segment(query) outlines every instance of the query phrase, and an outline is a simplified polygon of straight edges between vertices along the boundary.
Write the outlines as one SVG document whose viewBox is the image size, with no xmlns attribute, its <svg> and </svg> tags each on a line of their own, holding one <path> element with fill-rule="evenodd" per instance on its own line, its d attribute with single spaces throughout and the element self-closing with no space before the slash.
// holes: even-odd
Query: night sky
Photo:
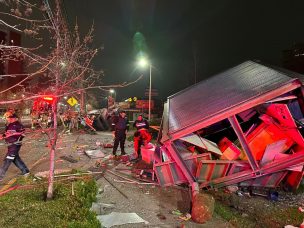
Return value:
<svg viewBox="0 0 304 228">
<path fill-rule="evenodd" d="M 72 0 L 63 0 L 69 24 L 75 23 L 76 17 L 81 31 L 86 32 L 94 21 L 95 33 L 94 43 L 95 47 L 104 47 L 94 61 L 95 69 L 104 69 L 105 75 L 103 84 L 116 83 L 135 80 L 143 72 L 145 76 L 140 82 L 127 88 L 117 90 L 118 98 L 123 99 L 132 96 L 144 97 L 144 90 L 149 84 L 149 70 L 143 71 L 137 68 L 135 64 L 136 56 L 133 45 L 133 35 L 139 31 L 144 35 L 148 49 L 148 54 L 153 66 L 152 75 L 152 87 L 158 89 L 160 97 L 163 99 L 195 83 L 195 61 L 196 63 L 196 80 L 200 81 L 222 71 L 249 59 L 257 59 L 270 64 L 281 65 L 282 59 L 282 51 L 291 48 L 296 43 L 304 42 L 304 0 L 298 0 L 233 0 L 210 1 L 199 0 Z"/>
</svg>

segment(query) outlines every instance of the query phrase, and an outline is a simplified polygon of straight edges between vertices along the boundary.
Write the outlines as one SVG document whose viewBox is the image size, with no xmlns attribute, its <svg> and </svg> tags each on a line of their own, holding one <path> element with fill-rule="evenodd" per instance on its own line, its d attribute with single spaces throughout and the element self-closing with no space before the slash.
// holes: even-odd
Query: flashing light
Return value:
<svg viewBox="0 0 304 228">
<path fill-rule="evenodd" d="M 46 96 L 42 98 L 45 100 L 48 101 L 53 101 L 54 98 L 49 96 Z"/>
</svg>

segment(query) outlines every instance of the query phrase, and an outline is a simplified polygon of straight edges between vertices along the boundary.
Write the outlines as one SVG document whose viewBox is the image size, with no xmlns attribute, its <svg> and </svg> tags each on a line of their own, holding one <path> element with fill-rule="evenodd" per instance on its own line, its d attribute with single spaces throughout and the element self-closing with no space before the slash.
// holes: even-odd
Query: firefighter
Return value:
<svg viewBox="0 0 304 228">
<path fill-rule="evenodd" d="M 116 156 L 116 152 L 119 144 L 120 144 L 121 151 L 121 155 L 125 155 L 125 143 L 127 131 L 129 130 L 129 122 L 126 116 L 126 112 L 124 110 L 120 110 L 122 111 L 119 111 L 119 115 L 113 117 L 112 126 L 112 130 L 114 138 L 113 155 Z"/>
<path fill-rule="evenodd" d="M 137 154 L 137 156 L 140 160 L 141 156 L 141 149 L 140 149 L 142 145 L 146 145 L 150 142 L 151 138 L 152 138 L 150 133 L 148 132 L 149 126 L 149 124 L 147 120 L 143 119 L 143 115 L 139 115 L 136 121 L 134 122 L 133 127 L 134 127 L 138 130 L 134 133 L 134 149 Z"/>
<path fill-rule="evenodd" d="M 22 143 L 23 135 L 25 130 L 23 125 L 19 122 L 17 117 L 15 113 L 7 117 L 8 124 L 5 129 L 5 133 L 1 136 L 0 135 L 0 139 L 5 139 L 5 140 L 8 145 L 8 151 L 4 160 L 4 162 L 1 168 L 0 169 L 0 181 L 4 178 L 5 174 L 12 162 L 21 170 L 23 176 L 24 175 L 25 176 L 29 174 L 29 170 L 22 160 L 19 155 L 19 153 Z"/>
<path fill-rule="evenodd" d="M 12 108 L 8 108 L 4 115 L 3 114 L 3 118 L 6 124 L 7 123 L 7 119 L 9 115 L 10 116 L 14 114 L 15 114 L 15 110 Z"/>
</svg>

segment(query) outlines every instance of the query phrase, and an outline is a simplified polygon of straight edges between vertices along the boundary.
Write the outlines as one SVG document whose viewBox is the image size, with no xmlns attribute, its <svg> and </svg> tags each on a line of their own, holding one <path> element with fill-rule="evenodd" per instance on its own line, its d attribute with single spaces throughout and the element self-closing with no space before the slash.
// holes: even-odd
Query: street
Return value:
<svg viewBox="0 0 304 228">
<path fill-rule="evenodd" d="M 193 227 L 265 227 L 304 228 L 304 40 L 303 19 L 304 1 L 222 1 L 123 1 L 45 0 L 41 1 L 23 0 L 0 0 L 0 206 L 0 227 L 100 227 L 174 227 L 178 228 Z M 39 196 L 39 205 L 34 203 Z"/>
<path fill-rule="evenodd" d="M 162 187 L 155 185 L 137 184 L 131 183 L 125 183 L 118 177 L 109 172 L 113 172 L 122 176 L 116 169 L 117 167 L 124 168 L 130 168 L 118 161 L 109 160 L 106 165 L 104 177 L 96 175 L 99 190 L 98 199 L 97 204 L 102 203 L 113 204 L 115 208 L 103 210 L 103 214 L 110 214 L 112 211 L 124 213 L 129 212 L 134 212 L 149 223 L 148 227 L 170 227 L 179 226 L 185 224 L 190 227 L 230 227 L 231 225 L 215 214 L 214 219 L 203 225 L 196 224 L 190 221 L 184 222 L 171 212 L 175 210 L 179 210 L 183 213 L 189 213 L 190 207 L 190 198 L 187 188 L 177 187 Z M 84 171 L 101 171 L 95 164 L 101 159 L 92 159 L 83 153 L 79 153 L 79 148 L 85 148 L 85 150 L 96 149 L 96 142 L 103 144 L 112 143 L 113 138 L 111 132 L 99 132 L 95 135 L 88 134 L 80 131 L 75 133 L 62 135 L 58 141 L 57 152 L 55 156 L 55 171 L 68 171 L 73 169 Z M 49 168 L 49 149 L 46 135 L 40 133 L 36 134 L 32 133 L 27 135 L 24 139 L 24 143 L 20 153 L 21 157 L 28 166 L 32 174 L 43 173 L 47 172 Z M 1 184 L 1 189 L 8 182 L 19 174 L 19 170 L 12 164 L 7 173 L 5 180 Z M 133 151 L 133 143 L 126 141 L 126 153 L 130 155 Z M 5 144 L 0 143 L 0 157 L 4 157 L 6 150 Z M 101 149 L 106 157 L 112 154 L 112 148 Z M 125 224 L 120 227 L 143 227 L 145 224 Z M 78 161 L 74 163 L 62 158 L 64 156 Z M 128 136 L 134 133 L 129 131 Z M 129 173 L 128 178 L 133 178 Z M 120 153 L 120 149 L 118 149 L 118 154 Z"/>
</svg>

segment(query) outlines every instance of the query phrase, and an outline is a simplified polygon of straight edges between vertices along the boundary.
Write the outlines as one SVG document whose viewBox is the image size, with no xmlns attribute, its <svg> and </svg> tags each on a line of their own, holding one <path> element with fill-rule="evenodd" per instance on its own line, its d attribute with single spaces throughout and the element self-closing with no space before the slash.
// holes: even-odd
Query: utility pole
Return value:
<svg viewBox="0 0 304 228">
<path fill-rule="evenodd" d="M 149 86 L 149 110 L 148 119 L 150 122 L 151 118 L 151 97 L 152 83 L 152 66 L 150 62 L 150 72 L 149 83 L 150 81 Z"/>
</svg>

